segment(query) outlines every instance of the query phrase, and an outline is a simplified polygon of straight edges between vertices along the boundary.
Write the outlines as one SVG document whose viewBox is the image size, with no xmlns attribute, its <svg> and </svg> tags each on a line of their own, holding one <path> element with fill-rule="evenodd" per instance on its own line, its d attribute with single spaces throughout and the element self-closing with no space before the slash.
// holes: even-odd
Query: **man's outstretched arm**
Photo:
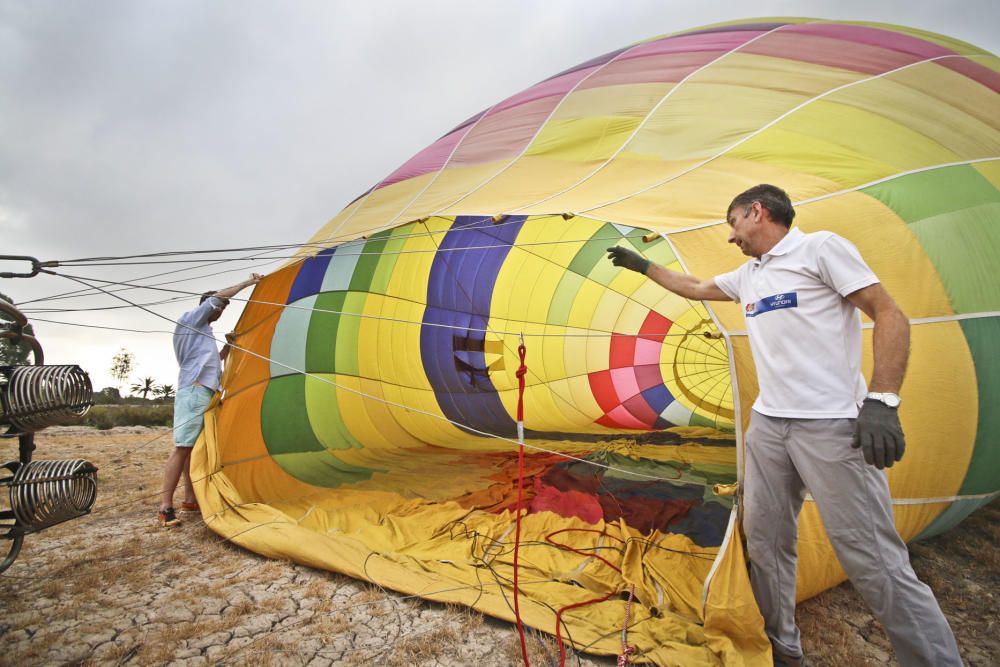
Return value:
<svg viewBox="0 0 1000 667">
<path fill-rule="evenodd" d="M 668 290 L 688 299 L 694 300 L 731 301 L 730 297 L 718 287 L 713 279 L 703 280 L 691 275 L 669 270 L 646 259 L 634 251 L 618 246 L 608 248 L 608 257 L 614 265 L 641 273 Z"/>
<path fill-rule="evenodd" d="M 213 296 L 222 299 L 228 299 L 234 296 L 247 287 L 255 285 L 261 281 L 263 277 L 262 274 L 252 273 L 249 279 L 235 285 L 216 291 Z"/>
</svg>

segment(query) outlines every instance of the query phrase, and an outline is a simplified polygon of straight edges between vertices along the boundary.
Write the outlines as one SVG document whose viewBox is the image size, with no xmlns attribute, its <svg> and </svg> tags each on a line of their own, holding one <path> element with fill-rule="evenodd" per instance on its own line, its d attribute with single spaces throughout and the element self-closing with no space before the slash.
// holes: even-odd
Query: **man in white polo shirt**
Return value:
<svg viewBox="0 0 1000 667">
<path fill-rule="evenodd" d="M 613 264 L 637 271 L 682 297 L 698 300 L 734 300 L 742 304 L 760 387 L 746 436 L 746 467 L 744 479 L 744 522 L 751 565 L 751 583 L 771 641 L 776 665 L 805 665 L 798 628 L 795 622 L 797 519 L 807 490 L 812 495 L 841 565 L 887 631 L 900 665 L 962 666 L 954 636 L 930 589 L 918 580 L 911 567 L 906 547 L 895 529 L 887 479 L 883 470 L 902 458 L 906 446 L 896 410 L 909 352 L 909 322 L 850 241 L 828 231 L 807 234 L 790 228 L 795 212 L 785 191 L 765 183 L 736 196 L 728 208 L 729 240 L 752 259 L 732 272 L 706 280 L 668 270 L 623 247 L 608 248 Z M 869 388 L 861 374 L 861 310 L 874 321 L 874 369 Z"/>
<path fill-rule="evenodd" d="M 249 279 L 231 287 L 203 294 L 198 307 L 185 313 L 178 319 L 173 336 L 175 356 L 180 367 L 174 406 L 174 448 L 166 464 L 158 520 L 161 526 L 172 527 L 180 524 L 173 506 L 173 496 L 179 482 L 183 476 L 185 499 L 180 509 L 187 511 L 197 511 L 198 507 L 189 473 L 190 453 L 203 428 L 203 415 L 218 388 L 222 373 L 222 361 L 227 348 L 220 354 L 211 326 L 212 322 L 218 320 L 230 299 L 246 287 L 257 284 L 263 276 L 253 273 Z"/>
</svg>

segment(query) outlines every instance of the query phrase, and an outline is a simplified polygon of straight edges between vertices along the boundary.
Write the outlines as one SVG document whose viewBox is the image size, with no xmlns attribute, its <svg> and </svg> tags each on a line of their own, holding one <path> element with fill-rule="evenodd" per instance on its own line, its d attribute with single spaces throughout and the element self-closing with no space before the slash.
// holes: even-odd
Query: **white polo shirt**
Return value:
<svg viewBox="0 0 1000 667">
<path fill-rule="evenodd" d="M 196 308 L 183 314 L 177 321 L 173 337 L 175 356 L 179 364 L 178 391 L 198 383 L 214 391 L 218 389 L 222 371 L 221 362 L 213 331 L 208 320 L 213 312 L 222 311 L 226 305 L 220 298 L 209 297 Z"/>
<path fill-rule="evenodd" d="M 734 271 L 714 277 L 716 285 L 735 301 L 743 305 L 747 330 L 757 371 L 760 393 L 752 409 L 769 416 L 799 418 L 854 418 L 868 389 L 861 371 L 861 328 L 860 311 L 844 297 L 862 288 L 879 282 L 854 245 L 842 237 L 827 231 L 805 234 L 796 228 L 759 259 L 752 259 Z"/>
</svg>

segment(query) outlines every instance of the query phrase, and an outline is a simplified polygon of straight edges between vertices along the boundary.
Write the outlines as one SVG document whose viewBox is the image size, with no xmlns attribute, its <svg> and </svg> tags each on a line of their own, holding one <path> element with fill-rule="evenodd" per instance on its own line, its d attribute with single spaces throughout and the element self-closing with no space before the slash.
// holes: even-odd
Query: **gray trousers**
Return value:
<svg viewBox="0 0 1000 667">
<path fill-rule="evenodd" d="M 955 638 L 930 588 L 918 580 L 910 564 L 907 548 L 895 529 L 890 495 L 885 473 L 865 463 L 860 449 L 852 449 L 854 419 L 800 419 L 768 417 L 753 411 L 746 439 L 746 467 L 744 483 L 744 524 L 751 563 L 751 585 L 764 618 L 766 632 L 776 650 L 793 658 L 802 654 L 799 630 L 795 622 L 797 537 L 797 521 L 807 488 L 811 493 L 840 564 L 886 630 L 900 666 L 962 666 Z"/>
</svg>

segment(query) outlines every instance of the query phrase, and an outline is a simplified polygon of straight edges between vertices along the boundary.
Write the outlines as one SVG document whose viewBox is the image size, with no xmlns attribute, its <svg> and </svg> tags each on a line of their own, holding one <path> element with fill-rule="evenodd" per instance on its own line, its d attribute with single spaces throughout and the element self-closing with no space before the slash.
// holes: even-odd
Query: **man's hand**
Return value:
<svg viewBox="0 0 1000 667">
<path fill-rule="evenodd" d="M 650 266 L 651 262 L 643 257 L 638 253 L 629 249 L 618 246 L 607 248 L 608 257 L 614 265 L 638 272 L 645 275 Z"/>
<path fill-rule="evenodd" d="M 896 408 L 892 408 L 877 400 L 866 399 L 856 420 L 853 447 L 862 449 L 866 463 L 881 469 L 890 467 L 902 458 L 905 450 L 905 440 Z"/>
<path fill-rule="evenodd" d="M 255 285 L 259 283 L 263 279 L 263 275 L 258 273 L 252 273 L 246 283 L 247 286 Z"/>
</svg>

